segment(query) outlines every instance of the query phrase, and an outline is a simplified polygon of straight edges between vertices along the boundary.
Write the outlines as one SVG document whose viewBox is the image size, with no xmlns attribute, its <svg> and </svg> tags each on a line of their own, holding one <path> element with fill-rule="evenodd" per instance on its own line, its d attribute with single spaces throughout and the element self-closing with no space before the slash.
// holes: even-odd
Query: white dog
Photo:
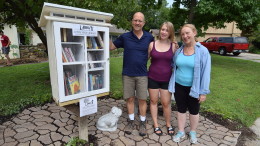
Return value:
<svg viewBox="0 0 260 146">
<path fill-rule="evenodd" d="M 113 107 L 111 110 L 111 112 L 100 117 L 97 122 L 97 125 L 96 125 L 99 130 L 104 131 L 116 131 L 117 127 L 117 122 L 122 113 L 122 110 L 116 107 Z"/>
</svg>

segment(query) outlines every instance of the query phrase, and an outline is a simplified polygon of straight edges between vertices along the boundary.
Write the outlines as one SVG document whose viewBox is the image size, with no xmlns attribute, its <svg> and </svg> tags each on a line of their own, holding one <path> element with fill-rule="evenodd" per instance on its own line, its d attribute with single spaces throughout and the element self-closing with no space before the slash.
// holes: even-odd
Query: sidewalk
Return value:
<svg viewBox="0 0 260 146">
<path fill-rule="evenodd" d="M 78 136 L 78 118 L 75 114 L 63 107 L 56 106 L 55 102 L 50 104 L 47 104 L 41 107 L 34 107 L 26 109 L 10 120 L 0 125 L 0 145 L 5 146 L 13 146 L 17 145 L 22 146 L 41 146 L 45 145 L 58 146 L 62 145 L 70 140 L 70 138 Z M 89 133 L 98 137 L 98 142 L 99 146 L 152 146 L 182 146 L 191 145 L 187 136 L 178 144 L 173 142 L 171 136 L 167 135 L 164 119 L 162 116 L 159 116 L 159 123 L 162 127 L 163 135 L 159 136 L 153 133 L 153 129 L 151 116 L 148 111 L 147 116 L 148 125 L 147 123 L 148 135 L 143 137 L 139 136 L 138 132 L 136 129 L 131 136 L 124 133 L 124 128 L 126 124 L 127 118 L 125 102 L 124 100 L 104 99 L 102 100 L 98 100 L 98 112 L 89 116 L 88 115 L 89 123 Z M 201 116 L 200 119 L 200 123 L 198 129 L 198 146 L 216 146 L 221 145 L 236 146 L 237 140 L 241 133 L 240 131 L 232 131 Z M 117 106 L 124 111 L 118 122 L 118 129 L 114 132 L 103 132 L 96 129 L 96 122 L 98 118 L 110 111 L 113 106 Z M 172 126 L 177 127 L 176 111 L 172 111 Z M 189 123 L 185 130 L 187 133 L 189 130 Z M 138 120 L 135 124 L 138 125 Z M 140 119 L 136 117 L 136 119 Z"/>
</svg>

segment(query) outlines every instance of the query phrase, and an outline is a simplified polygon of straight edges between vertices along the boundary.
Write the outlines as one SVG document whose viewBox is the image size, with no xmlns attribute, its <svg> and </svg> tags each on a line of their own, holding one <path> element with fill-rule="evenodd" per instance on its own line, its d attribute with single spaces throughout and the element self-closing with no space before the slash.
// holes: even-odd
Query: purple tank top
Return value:
<svg viewBox="0 0 260 146">
<path fill-rule="evenodd" d="M 151 60 L 151 64 L 149 68 L 148 77 L 156 81 L 165 82 L 169 82 L 172 72 L 172 66 L 171 66 L 173 55 L 174 55 L 172 51 L 172 42 L 169 49 L 169 50 L 165 52 L 158 52 L 155 48 L 155 43 L 154 41 L 152 51 L 150 52 Z"/>
</svg>

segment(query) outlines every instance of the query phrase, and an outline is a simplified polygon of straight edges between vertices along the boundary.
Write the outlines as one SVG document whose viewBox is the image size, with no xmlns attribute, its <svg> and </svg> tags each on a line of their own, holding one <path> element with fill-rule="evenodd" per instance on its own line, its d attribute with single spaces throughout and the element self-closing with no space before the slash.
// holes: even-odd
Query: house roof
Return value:
<svg viewBox="0 0 260 146">
<path fill-rule="evenodd" d="M 154 35 L 158 36 L 159 34 L 159 29 L 150 29 L 149 33 L 150 32 L 153 36 Z"/>
<path fill-rule="evenodd" d="M 45 2 L 41 13 L 39 24 L 40 27 L 42 27 L 46 26 L 47 22 L 47 20 L 53 20 L 67 22 L 77 23 L 90 24 L 104 26 L 111 26 L 111 24 L 106 22 L 110 22 L 114 15 L 110 13 L 107 13 L 96 11 L 85 9 L 68 6 L 60 5 L 56 4 L 48 3 Z"/>
<path fill-rule="evenodd" d="M 116 25 L 112 25 L 112 27 L 109 27 L 109 32 L 111 33 L 118 34 L 122 34 L 126 32 L 128 32 L 128 31 L 121 28 L 117 28 L 117 26 Z"/>
</svg>

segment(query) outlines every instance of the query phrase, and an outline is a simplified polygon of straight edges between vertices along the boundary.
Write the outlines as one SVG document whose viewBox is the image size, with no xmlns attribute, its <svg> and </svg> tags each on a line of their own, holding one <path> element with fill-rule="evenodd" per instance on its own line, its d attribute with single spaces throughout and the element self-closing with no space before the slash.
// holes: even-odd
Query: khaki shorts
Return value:
<svg viewBox="0 0 260 146">
<path fill-rule="evenodd" d="M 147 92 L 148 84 L 148 80 L 147 76 L 134 76 L 136 77 L 124 76 L 123 74 L 123 85 L 124 95 L 124 99 L 129 99 L 127 98 L 135 96 L 139 99 L 141 99 L 146 100 L 148 95 Z"/>
</svg>

